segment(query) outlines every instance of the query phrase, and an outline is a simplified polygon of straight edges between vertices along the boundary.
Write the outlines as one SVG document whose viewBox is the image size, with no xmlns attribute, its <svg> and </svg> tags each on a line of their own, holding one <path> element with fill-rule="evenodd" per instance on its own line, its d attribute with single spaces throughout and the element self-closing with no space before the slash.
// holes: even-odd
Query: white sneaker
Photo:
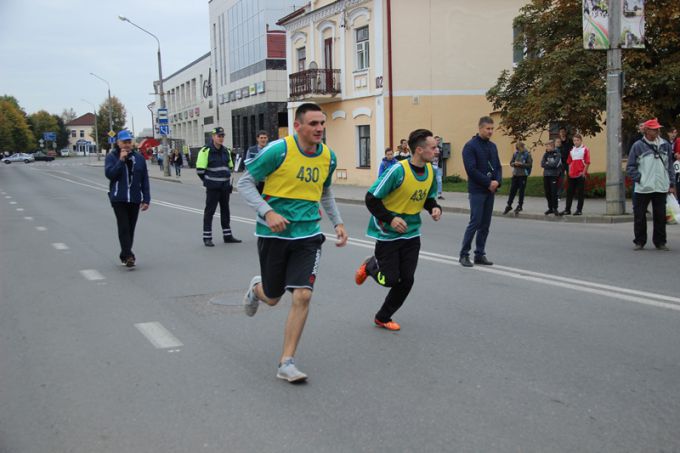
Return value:
<svg viewBox="0 0 680 453">
<path fill-rule="evenodd" d="M 292 383 L 296 382 L 300 382 L 305 380 L 309 377 L 305 374 L 296 368 L 293 357 L 287 360 L 278 366 L 277 378 L 285 380 Z"/>
<path fill-rule="evenodd" d="M 261 276 L 256 276 L 251 279 L 249 288 L 244 297 L 243 303 L 245 312 L 247 316 L 251 317 L 255 315 L 258 309 L 260 300 L 257 297 L 254 291 L 254 286 L 262 281 Z"/>
</svg>

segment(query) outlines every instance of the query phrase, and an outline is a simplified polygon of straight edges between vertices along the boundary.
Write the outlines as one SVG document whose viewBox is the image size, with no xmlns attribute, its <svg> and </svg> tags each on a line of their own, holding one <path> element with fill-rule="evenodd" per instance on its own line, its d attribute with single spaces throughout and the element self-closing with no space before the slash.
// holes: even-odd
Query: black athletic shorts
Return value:
<svg viewBox="0 0 680 453">
<path fill-rule="evenodd" d="M 312 290 L 317 276 L 321 253 L 321 247 L 326 238 L 322 233 L 318 235 L 308 238 L 292 240 L 258 237 L 258 247 L 263 289 L 265 295 L 270 298 L 277 298 L 283 295 L 286 290 L 292 291 L 297 288 L 306 288 Z"/>
</svg>

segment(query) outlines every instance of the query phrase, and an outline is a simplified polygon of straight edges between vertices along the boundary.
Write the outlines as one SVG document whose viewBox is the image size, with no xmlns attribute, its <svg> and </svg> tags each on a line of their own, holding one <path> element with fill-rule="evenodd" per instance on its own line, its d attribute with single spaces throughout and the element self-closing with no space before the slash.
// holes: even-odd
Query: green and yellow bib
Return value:
<svg viewBox="0 0 680 453">
<path fill-rule="evenodd" d="M 404 173 L 404 179 L 401 185 L 383 199 L 384 206 L 391 212 L 397 214 L 419 214 L 423 208 L 431 188 L 434 176 L 432 165 L 428 162 L 425 167 L 426 173 L 426 177 L 422 181 L 417 179 L 415 174 L 410 165 L 408 160 L 403 160 L 398 163 L 403 167 Z"/>
<path fill-rule="evenodd" d="M 286 145 L 286 154 L 284 160 L 277 169 L 266 177 L 263 191 L 263 195 L 272 197 L 305 200 L 319 202 L 321 198 L 324 184 L 330 172 L 331 160 L 331 151 L 325 144 L 321 144 L 322 150 L 318 156 L 308 156 L 300 150 L 293 136 L 288 136 L 284 138 Z"/>
</svg>

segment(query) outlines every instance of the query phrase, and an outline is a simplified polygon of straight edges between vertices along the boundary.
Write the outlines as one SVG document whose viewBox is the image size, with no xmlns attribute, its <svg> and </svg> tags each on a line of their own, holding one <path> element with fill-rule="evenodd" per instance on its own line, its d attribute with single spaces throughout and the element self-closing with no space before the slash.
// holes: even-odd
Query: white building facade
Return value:
<svg viewBox="0 0 680 453">
<path fill-rule="evenodd" d="M 181 149 L 185 147 L 192 148 L 201 148 L 210 138 L 210 131 L 217 126 L 210 66 L 211 60 L 209 52 L 163 79 L 170 131 L 168 136 L 171 148 Z M 160 138 L 156 116 L 154 118 L 156 138 Z M 156 96 L 155 106 L 160 106 L 160 96 Z"/>
<path fill-rule="evenodd" d="M 227 137 L 225 141 L 239 153 L 254 145 L 257 132 L 264 129 L 273 140 L 288 133 L 286 56 L 285 31 L 276 25 L 278 18 L 293 11 L 293 2 L 288 0 L 209 0 L 214 97 L 217 109 L 216 122 L 225 129 Z"/>
</svg>

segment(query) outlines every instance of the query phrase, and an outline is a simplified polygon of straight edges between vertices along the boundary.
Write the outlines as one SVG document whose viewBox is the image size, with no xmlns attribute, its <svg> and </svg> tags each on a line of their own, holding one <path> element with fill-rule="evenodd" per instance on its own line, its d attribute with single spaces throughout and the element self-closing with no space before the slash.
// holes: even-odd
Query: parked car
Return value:
<svg viewBox="0 0 680 453">
<path fill-rule="evenodd" d="M 50 155 L 49 154 L 42 151 L 36 151 L 33 155 L 35 161 L 52 161 L 56 158 L 55 157 Z"/>
<path fill-rule="evenodd" d="M 68 148 L 64 148 L 59 151 L 60 156 L 63 157 L 68 157 L 70 154 L 70 150 Z"/>
<path fill-rule="evenodd" d="M 33 156 L 34 155 L 21 153 L 16 153 L 14 154 L 13 154 L 8 157 L 3 158 L 2 161 L 6 164 L 10 164 L 14 162 L 23 162 L 27 164 L 35 160 Z"/>
</svg>

